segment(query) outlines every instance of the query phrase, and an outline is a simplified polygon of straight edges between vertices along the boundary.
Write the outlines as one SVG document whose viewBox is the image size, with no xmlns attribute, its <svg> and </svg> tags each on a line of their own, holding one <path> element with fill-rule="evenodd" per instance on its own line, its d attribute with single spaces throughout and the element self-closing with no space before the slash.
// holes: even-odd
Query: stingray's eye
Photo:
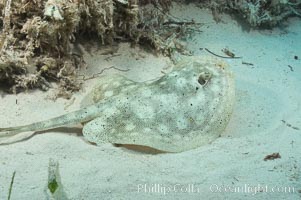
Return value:
<svg viewBox="0 0 301 200">
<path fill-rule="evenodd" d="M 210 72 L 207 71 L 205 72 L 200 73 L 198 80 L 199 84 L 203 85 L 202 86 L 206 85 L 209 80 L 211 79 L 212 75 Z"/>
</svg>

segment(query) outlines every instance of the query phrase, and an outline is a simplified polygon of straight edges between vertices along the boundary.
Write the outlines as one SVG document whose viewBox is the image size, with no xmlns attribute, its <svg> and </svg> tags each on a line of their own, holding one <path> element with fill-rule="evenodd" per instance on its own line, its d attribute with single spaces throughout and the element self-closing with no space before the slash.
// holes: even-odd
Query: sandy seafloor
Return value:
<svg viewBox="0 0 301 200">
<path fill-rule="evenodd" d="M 206 24 L 200 29 L 204 32 L 194 34 L 188 42 L 188 47 L 196 55 L 209 55 L 206 51 L 199 50 L 199 48 L 206 48 L 221 54 L 221 49 L 227 47 L 243 59 L 227 59 L 235 76 L 236 86 L 236 102 L 233 114 L 229 124 L 222 136 L 210 144 L 186 152 L 158 154 L 150 152 L 141 152 L 111 145 L 96 146 L 87 143 L 81 135 L 80 126 L 57 129 L 36 134 L 29 139 L 15 144 L 0 146 L 0 199 L 7 199 L 8 190 L 12 174 L 16 170 L 11 200 L 45 199 L 44 190 L 47 184 L 48 164 L 50 158 L 59 161 L 61 179 L 69 199 L 210 199 L 301 199 L 301 193 L 301 23 L 300 19 L 292 18 L 280 28 L 262 31 L 246 29 L 234 19 L 227 15 L 222 16 L 223 23 L 215 24 L 209 11 L 201 10 L 192 4 L 184 7 L 174 6 L 172 13 L 182 19 L 192 19 Z M 86 93 L 92 89 L 97 79 L 85 81 L 82 90 L 74 95 L 74 101 L 61 99 L 53 101 L 55 89 L 45 92 L 37 91 L 12 95 L 2 94 L 0 102 L 0 127 L 20 125 L 47 119 L 78 109 L 80 101 Z M 113 66 L 123 69 L 131 69 L 127 72 L 122 72 L 112 69 L 106 70 L 104 74 L 121 73 L 136 81 L 151 80 L 163 75 L 160 70 L 168 65 L 168 59 L 161 56 L 156 56 L 137 48 L 133 49 L 127 44 L 122 44 L 117 53 L 122 55 L 103 60 L 108 57 L 96 51 L 84 55 L 89 68 L 81 73 L 88 76 L 99 71 L 103 68 Z M 264 161 L 265 155 L 280 152 L 281 159 Z M 243 189 L 239 192 L 225 190 L 229 185 L 232 189 L 249 187 L 249 192 Z M 255 194 L 253 189 L 259 185 L 264 187 Z M 176 191 L 168 192 L 168 188 L 176 186 Z M 255 64 L 253 66 L 243 65 L 242 61 Z M 193 191 L 186 190 L 188 186 L 193 186 Z M 165 186 L 167 194 L 162 193 Z M 299 60 L 294 59 L 295 55 L 299 56 Z M 137 190 L 146 186 L 146 190 Z"/>
</svg>

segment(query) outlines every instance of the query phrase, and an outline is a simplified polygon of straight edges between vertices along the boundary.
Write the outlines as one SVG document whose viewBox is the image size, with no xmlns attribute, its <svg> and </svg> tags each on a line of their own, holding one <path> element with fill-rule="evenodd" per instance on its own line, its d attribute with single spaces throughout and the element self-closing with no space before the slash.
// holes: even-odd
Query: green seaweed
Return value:
<svg viewBox="0 0 301 200">
<path fill-rule="evenodd" d="M 46 187 L 45 186 L 46 191 L 46 195 L 49 200 L 68 200 L 67 194 L 64 192 L 63 185 L 61 181 L 61 179 L 59 171 L 59 164 L 58 162 L 51 159 L 49 160 L 48 175 L 48 181 Z"/>
<path fill-rule="evenodd" d="M 13 185 L 16 172 L 17 171 L 14 171 L 12 176 L 10 185 L 8 195 L 8 200 L 12 199 L 11 198 L 12 189 Z"/>
<path fill-rule="evenodd" d="M 55 193 L 55 192 L 58 188 L 59 187 L 57 182 L 56 179 L 51 180 L 48 184 L 48 188 L 52 194 Z"/>
</svg>

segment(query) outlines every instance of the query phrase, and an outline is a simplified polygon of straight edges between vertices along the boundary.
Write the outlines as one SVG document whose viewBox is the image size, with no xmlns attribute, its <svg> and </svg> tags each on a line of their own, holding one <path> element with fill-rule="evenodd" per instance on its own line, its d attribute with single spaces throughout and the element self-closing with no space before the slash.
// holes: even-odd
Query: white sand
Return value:
<svg viewBox="0 0 301 200">
<path fill-rule="evenodd" d="M 200 51 L 199 48 L 207 48 L 221 55 L 221 49 L 227 47 L 244 59 L 228 59 L 236 78 L 237 101 L 231 121 L 223 135 L 211 144 L 186 152 L 174 154 L 157 154 L 135 151 L 111 145 L 95 146 L 84 141 L 79 126 L 68 129 L 62 128 L 37 134 L 25 141 L 0 147 L 0 199 L 6 199 L 13 170 L 16 174 L 11 199 L 45 199 L 44 189 L 47 183 L 48 164 L 49 158 L 59 161 L 61 178 L 65 191 L 70 199 L 210 199 L 301 199 L 301 131 L 291 127 L 301 128 L 301 19 L 290 19 L 288 27 L 266 31 L 244 30 L 237 22 L 226 15 L 222 18 L 225 23 L 215 24 L 209 11 L 200 10 L 193 5 L 183 7 L 175 6 L 172 13 L 184 19 L 191 19 L 191 15 L 197 21 L 206 23 L 202 28 L 203 32 L 194 35 L 188 43 L 189 49 L 197 55 L 208 55 L 207 51 Z M 80 100 L 93 86 L 98 79 L 93 79 L 85 82 L 83 91 L 76 94 L 74 103 L 65 109 L 71 101 L 60 99 L 53 101 L 48 97 L 54 96 L 54 89 L 46 92 L 37 91 L 14 95 L 2 95 L 0 102 L 0 127 L 20 125 L 51 118 L 78 109 Z M 131 69 L 127 72 L 122 72 L 112 69 L 108 70 L 103 74 L 122 73 L 136 81 L 151 80 L 162 76 L 161 69 L 167 66 L 168 59 L 151 55 L 138 49 L 131 49 L 126 43 L 119 47 L 118 53 L 123 54 L 107 61 L 96 51 L 91 55 L 87 54 L 86 59 L 89 66 L 84 73 L 88 76 L 112 65 L 121 69 Z M 281 159 L 263 161 L 265 155 L 280 152 Z M 259 184 L 265 188 L 256 194 L 244 190 L 246 185 L 252 191 Z M 240 187 L 240 192 L 226 190 L 221 187 Z M 293 192 L 277 192 L 277 187 L 281 190 L 290 187 Z M 194 187 L 194 191 L 184 191 L 187 186 Z M 255 64 L 253 66 L 242 65 L 242 61 Z M 168 187 L 177 189 L 168 193 Z M 300 60 L 294 60 L 294 55 L 298 55 Z M 215 191 L 218 185 L 222 191 Z M 165 186 L 166 194 L 162 193 Z M 292 66 L 293 72 L 288 66 Z"/>
</svg>

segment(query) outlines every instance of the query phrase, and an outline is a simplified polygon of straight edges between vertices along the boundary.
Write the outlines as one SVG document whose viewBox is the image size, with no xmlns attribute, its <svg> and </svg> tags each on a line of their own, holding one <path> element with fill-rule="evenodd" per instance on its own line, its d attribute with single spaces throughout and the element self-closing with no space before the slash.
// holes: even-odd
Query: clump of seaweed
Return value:
<svg viewBox="0 0 301 200">
<path fill-rule="evenodd" d="M 259 26 L 274 26 L 283 20 L 290 16 L 297 16 L 301 17 L 301 1 L 299 0 L 255 0 L 247 1 L 245 0 L 238 3 L 235 1 L 228 1 L 228 6 L 232 9 L 237 11 L 245 18 L 246 18 L 249 24 L 254 27 Z"/>
<path fill-rule="evenodd" d="M 51 86 L 50 82 L 57 81 L 61 89 L 61 96 L 70 96 L 70 94 L 80 88 L 80 83 L 77 78 L 78 69 L 84 65 L 84 62 L 79 62 L 78 55 L 72 54 L 72 44 L 85 35 L 96 35 L 101 45 L 111 44 L 115 41 L 130 41 L 134 44 L 150 44 L 156 50 L 164 53 L 167 55 L 174 49 L 180 49 L 184 47 L 175 41 L 187 31 L 186 27 L 193 23 L 180 23 L 178 24 L 166 19 L 168 9 L 171 5 L 171 1 L 155 0 L 74 0 L 67 1 L 56 0 L 0 0 L 0 82 L 10 87 L 10 91 L 16 93 L 25 89 L 38 88 L 46 90 Z"/>
<path fill-rule="evenodd" d="M 64 68 L 70 64 L 71 56 L 69 53 L 69 44 L 70 38 L 78 25 L 79 19 L 79 12 L 76 8 L 76 4 L 71 4 L 61 1 L 50 0 L 46 1 L 41 0 L 33 1 L 16 0 L 14 1 L 9 0 L 0 2 L 0 7 L 3 7 L 1 20 L 3 25 L 1 34 L 0 65 L 0 81 L 11 86 L 12 91 L 16 92 L 20 89 L 27 89 L 39 87 L 46 90 L 50 85 L 48 81 L 50 77 L 62 80 L 70 74 L 59 73 L 60 69 Z"/>
<path fill-rule="evenodd" d="M 233 12 L 234 11 L 239 14 L 239 16 L 243 17 L 252 27 L 261 27 L 265 26 L 268 27 L 272 27 L 278 24 L 288 17 L 292 16 L 296 16 L 301 17 L 301 0 L 239 0 L 232 1 L 234 0 L 199 0 L 200 4 L 204 7 L 208 7 L 212 9 L 213 14 L 216 21 L 220 21 L 218 14 L 223 11 L 229 11 Z"/>
</svg>

